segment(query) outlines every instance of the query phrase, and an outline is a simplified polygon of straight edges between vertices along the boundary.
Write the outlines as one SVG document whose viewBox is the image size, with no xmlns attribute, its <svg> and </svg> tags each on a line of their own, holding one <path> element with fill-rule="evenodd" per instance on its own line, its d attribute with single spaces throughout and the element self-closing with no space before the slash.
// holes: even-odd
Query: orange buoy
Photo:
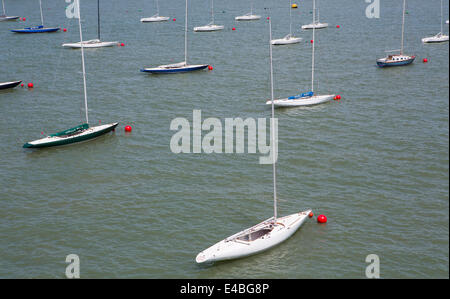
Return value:
<svg viewBox="0 0 450 299">
<path fill-rule="evenodd" d="M 213 67 L 210 65 L 208 65 L 208 70 L 213 70 Z"/>
<path fill-rule="evenodd" d="M 426 59 L 425 57 L 423 60 L 424 63 L 427 63 L 428 61 L 427 57 Z"/>
<path fill-rule="evenodd" d="M 318 223 L 326 223 L 327 221 L 327 217 L 324 215 L 319 215 L 317 219 Z"/>
<path fill-rule="evenodd" d="M 310 217 L 308 218 L 312 218 L 314 215 L 312 211 L 311 211 L 308 216 Z"/>
<path fill-rule="evenodd" d="M 131 132 L 132 131 L 132 127 L 128 125 L 126 126 L 125 127 L 125 132 Z"/>
<path fill-rule="evenodd" d="M 28 88 L 33 88 L 34 87 L 33 83 L 29 82 L 31 83 L 28 83 Z"/>
</svg>

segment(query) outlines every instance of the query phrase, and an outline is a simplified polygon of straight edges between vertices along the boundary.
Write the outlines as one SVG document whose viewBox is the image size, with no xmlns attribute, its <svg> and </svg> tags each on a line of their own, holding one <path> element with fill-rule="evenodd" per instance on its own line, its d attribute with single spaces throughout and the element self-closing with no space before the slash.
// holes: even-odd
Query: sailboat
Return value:
<svg viewBox="0 0 450 299">
<path fill-rule="evenodd" d="M 211 22 L 208 24 L 204 26 L 194 27 L 194 31 L 197 32 L 207 32 L 216 31 L 224 29 L 224 26 L 222 25 L 218 25 L 214 24 L 214 11 L 213 0 L 211 0 Z"/>
<path fill-rule="evenodd" d="M 60 28 L 56 27 L 44 27 L 44 21 L 42 9 L 42 5 L 41 0 L 39 0 L 40 9 L 41 21 L 41 25 L 32 27 L 28 27 L 21 29 L 15 29 L 11 30 L 12 32 L 19 33 L 40 33 L 55 32 L 60 30 Z"/>
<path fill-rule="evenodd" d="M 253 0 L 251 0 L 251 8 L 250 13 L 248 13 L 244 15 L 235 17 L 235 20 L 238 21 L 247 21 L 258 20 L 262 17 L 259 15 L 253 15 Z"/>
<path fill-rule="evenodd" d="M 403 54 L 404 44 L 404 30 L 405 18 L 406 4 L 406 0 L 404 0 L 403 3 L 402 27 L 401 45 L 401 49 L 397 50 L 393 50 L 387 51 L 385 52 L 395 52 L 399 51 L 399 54 L 394 54 L 386 56 L 388 57 L 377 59 L 377 64 L 379 67 L 396 66 L 401 66 L 410 64 L 414 61 L 415 57 L 416 56 L 412 56 Z"/>
<path fill-rule="evenodd" d="M 301 38 L 299 38 L 292 35 L 292 0 L 290 0 L 289 9 L 289 10 L 290 30 L 288 35 L 281 39 L 276 39 L 271 41 L 272 44 L 275 45 L 282 45 L 298 43 L 303 39 Z"/>
<path fill-rule="evenodd" d="M 19 85 L 22 81 L 20 80 L 18 81 L 4 82 L 0 82 L 0 90 L 6 89 L 13 88 Z"/>
<path fill-rule="evenodd" d="M 78 18 L 81 46 L 82 67 L 84 92 L 84 105 L 86 122 L 78 126 L 53 134 L 49 135 L 44 138 L 25 143 L 22 148 L 40 148 L 64 145 L 90 140 L 105 134 L 115 129 L 118 124 L 118 122 L 103 125 L 93 126 L 89 125 L 86 83 L 86 77 L 84 55 L 84 49 L 81 24 L 79 0 L 74 0 L 78 13 L 74 16 Z"/>
<path fill-rule="evenodd" d="M 273 188 L 274 216 L 256 225 L 232 235 L 204 250 L 197 255 L 195 259 L 197 263 L 209 263 L 240 258 L 259 253 L 269 249 L 281 243 L 286 240 L 298 230 L 308 217 L 312 210 L 306 210 L 282 217 L 278 217 L 277 208 L 276 170 L 275 154 L 274 154 L 272 163 L 273 169 Z M 272 48 L 271 39 L 271 20 L 269 19 L 270 36 L 269 43 L 270 54 L 271 94 L 272 99 L 274 98 L 273 85 Z M 273 152 L 275 149 L 275 145 L 276 139 L 274 129 L 274 105 L 272 105 L 271 132 Z"/>
<path fill-rule="evenodd" d="M 4 0 L 2 0 L 3 13 L 4 14 L 0 15 L 0 21 L 7 21 L 16 20 L 20 17 L 18 16 L 7 16 L 6 13 L 5 7 Z"/>
<path fill-rule="evenodd" d="M 335 96 L 334 94 L 330 95 L 315 95 L 314 90 L 314 83 L 315 61 L 315 47 L 316 43 L 315 36 L 315 28 L 313 28 L 312 33 L 312 58 L 311 81 L 311 91 L 302 93 L 298 95 L 287 97 L 289 98 L 270 100 L 265 103 L 268 105 L 272 105 L 272 104 L 276 107 L 291 107 L 308 106 L 320 104 L 328 101 L 334 98 Z M 313 9 L 313 23 L 315 20 L 315 13 Z"/>
<path fill-rule="evenodd" d="M 445 42 L 449 41 L 449 36 L 443 33 L 443 1 L 441 0 L 441 19 L 440 23 L 441 25 L 441 29 L 439 33 L 434 36 L 423 38 L 422 41 L 424 43 L 436 43 Z"/>
<path fill-rule="evenodd" d="M 157 13 L 154 15 L 150 17 L 145 18 L 141 18 L 140 22 L 155 22 L 168 21 L 169 19 L 169 17 L 161 16 L 159 16 L 159 2 L 158 0 L 154 1 L 156 2 Z"/>
<path fill-rule="evenodd" d="M 97 22 L 97 29 L 98 37 L 99 38 L 86 41 L 83 41 L 83 47 L 86 48 L 92 48 L 107 47 L 114 46 L 118 44 L 118 41 L 104 42 L 101 41 L 100 36 L 100 0 L 97 0 L 97 17 L 98 15 Z M 81 42 L 77 42 L 75 43 L 66 43 L 62 44 L 63 47 L 72 48 L 81 48 Z"/>
<path fill-rule="evenodd" d="M 301 28 L 304 30 L 311 29 L 322 29 L 328 27 L 328 23 L 321 23 L 319 19 L 320 19 L 320 12 L 318 8 L 317 11 L 318 16 L 316 21 L 314 18 L 313 23 L 305 25 L 304 24 Z M 313 16 L 315 13 L 316 9 L 315 0 L 313 0 Z"/>
<path fill-rule="evenodd" d="M 141 69 L 141 72 L 146 72 L 156 74 L 167 74 L 185 72 L 189 72 L 204 69 L 209 66 L 207 64 L 191 65 L 187 63 L 187 49 L 188 17 L 188 1 L 186 0 L 185 21 L 185 60 L 182 62 L 173 64 L 163 65 L 158 66 L 153 68 L 145 68 Z"/>
</svg>

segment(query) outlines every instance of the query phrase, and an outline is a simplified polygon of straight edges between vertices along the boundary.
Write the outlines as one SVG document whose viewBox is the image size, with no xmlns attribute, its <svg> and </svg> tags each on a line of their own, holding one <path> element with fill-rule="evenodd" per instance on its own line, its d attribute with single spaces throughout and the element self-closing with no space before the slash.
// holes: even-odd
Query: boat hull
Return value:
<svg viewBox="0 0 450 299">
<path fill-rule="evenodd" d="M 274 107 L 280 108 L 285 107 L 292 107 L 309 106 L 321 104 L 331 100 L 334 99 L 335 95 L 316 95 L 318 96 L 304 97 L 305 98 L 291 99 L 287 98 L 283 99 L 278 99 L 274 100 Z M 268 105 L 272 105 L 272 100 L 271 102 L 270 100 L 265 103 Z"/>
<path fill-rule="evenodd" d="M 406 59 L 401 61 L 397 61 L 387 62 L 382 59 L 381 60 L 377 60 L 377 65 L 380 67 L 388 67 L 399 66 L 403 66 L 411 64 L 415 59 L 415 56 L 412 56 L 410 59 Z"/>
<path fill-rule="evenodd" d="M 209 32 L 223 30 L 224 28 L 224 26 L 220 25 L 208 25 L 204 26 L 194 27 L 194 32 Z"/>
<path fill-rule="evenodd" d="M 303 30 L 314 29 L 321 29 L 326 28 L 328 27 L 328 23 L 318 23 L 314 24 L 310 24 L 304 25 L 301 27 Z"/>
<path fill-rule="evenodd" d="M 206 64 L 204 65 L 189 65 L 180 67 L 168 68 L 163 68 L 159 67 L 153 68 L 145 68 L 141 69 L 141 72 L 145 72 L 155 74 L 170 74 L 177 73 L 190 72 L 204 69 L 209 66 Z"/>
<path fill-rule="evenodd" d="M 97 126 L 88 128 L 80 133 L 72 136 L 55 136 L 56 134 L 48 136 L 44 138 L 26 143 L 23 146 L 23 148 L 42 148 L 58 146 L 66 145 L 91 140 L 95 138 L 99 137 L 115 129 L 118 123 L 112 123 L 110 124 Z"/>
<path fill-rule="evenodd" d="M 30 33 L 46 33 L 55 32 L 60 30 L 60 28 L 54 27 L 49 27 L 47 28 L 40 26 L 36 27 L 31 27 L 20 29 L 15 29 L 11 30 L 11 32 L 18 33 L 25 33 L 23 34 Z"/>
<path fill-rule="evenodd" d="M 3 21 L 11 21 L 19 19 L 19 16 L 0 16 L 0 22 Z"/>
<path fill-rule="evenodd" d="M 94 41 L 96 42 L 90 41 L 85 41 L 87 42 L 83 42 L 83 48 L 95 48 L 108 47 L 115 46 L 119 43 L 116 41 L 108 42 Z M 68 43 L 62 44 L 62 47 L 69 48 L 74 48 L 76 49 L 81 48 L 81 43 L 79 42 L 75 42 L 77 43 Z"/>
<path fill-rule="evenodd" d="M 0 83 L 0 90 L 8 89 L 13 88 L 20 84 L 23 81 L 13 81 L 9 82 L 6 82 Z"/>
<path fill-rule="evenodd" d="M 169 19 L 169 17 L 157 16 L 159 17 L 155 17 L 141 18 L 140 21 L 143 22 L 159 22 L 168 21 Z"/>
<path fill-rule="evenodd" d="M 272 40 L 271 43 L 273 45 L 283 45 L 299 43 L 301 42 L 302 38 L 292 37 L 288 38 L 285 38 Z"/>
<path fill-rule="evenodd" d="M 248 229 L 231 236 L 219 242 L 199 253 L 196 257 L 196 262 L 200 264 L 205 263 L 209 263 L 240 258 L 260 253 L 273 247 L 283 242 L 293 235 L 301 226 L 306 220 L 311 210 L 307 210 L 302 212 L 279 218 L 274 226 L 270 227 L 270 224 L 273 223 L 273 218 L 268 219 Z M 256 232 L 265 229 L 265 228 L 271 228 L 270 232 L 263 235 L 263 236 L 251 241 L 246 241 L 237 238 L 249 232 Z"/>
<path fill-rule="evenodd" d="M 258 15 L 245 15 L 243 16 L 239 16 L 235 17 L 235 20 L 238 21 L 249 21 L 258 20 L 262 17 Z"/>
</svg>

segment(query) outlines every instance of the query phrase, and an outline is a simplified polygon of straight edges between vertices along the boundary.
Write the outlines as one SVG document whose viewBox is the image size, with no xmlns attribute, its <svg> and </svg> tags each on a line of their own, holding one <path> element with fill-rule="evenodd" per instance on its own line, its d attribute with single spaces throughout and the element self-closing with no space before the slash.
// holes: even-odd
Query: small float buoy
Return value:
<svg viewBox="0 0 450 299">
<path fill-rule="evenodd" d="M 336 25 L 336 28 L 340 28 L 340 25 Z"/>
<path fill-rule="evenodd" d="M 308 216 L 310 217 L 308 218 L 312 218 L 314 215 L 312 211 L 311 211 Z"/>
<path fill-rule="evenodd" d="M 426 63 L 428 62 L 428 59 L 427 58 L 423 58 L 423 62 Z"/>
<path fill-rule="evenodd" d="M 24 84 L 22 82 L 21 87 L 24 87 Z"/>
<path fill-rule="evenodd" d="M 318 223 L 326 223 L 327 221 L 327 217 L 324 215 L 319 215 L 317 219 Z"/>
<path fill-rule="evenodd" d="M 298 6 L 298 5 L 294 3 L 294 4 L 291 5 L 291 8 L 297 8 Z"/>
<path fill-rule="evenodd" d="M 313 41 L 313 40 L 311 40 L 310 42 L 312 45 Z"/>
<path fill-rule="evenodd" d="M 22 17 L 22 21 L 26 21 L 26 20 L 25 16 L 23 19 Z"/>
<path fill-rule="evenodd" d="M 120 44 L 122 47 L 126 45 L 123 43 Z"/>
<path fill-rule="evenodd" d="M 132 131 L 132 127 L 128 125 L 126 126 L 125 127 L 125 132 L 131 132 Z"/>
<path fill-rule="evenodd" d="M 31 83 L 28 83 L 28 88 L 33 88 L 34 87 L 33 83 L 29 82 Z"/>
<path fill-rule="evenodd" d="M 63 32 L 66 32 L 68 30 L 65 28 L 63 28 Z"/>
<path fill-rule="evenodd" d="M 270 17 L 267 17 L 267 20 L 270 20 Z"/>
<path fill-rule="evenodd" d="M 234 26 L 232 29 L 234 32 L 236 30 Z"/>
<path fill-rule="evenodd" d="M 208 65 L 208 70 L 213 70 L 213 67 L 210 65 Z"/>
<path fill-rule="evenodd" d="M 173 21 L 176 21 L 176 18 L 173 18 Z"/>
<path fill-rule="evenodd" d="M 336 95 L 335 98 L 335 100 L 340 100 L 341 98 L 341 96 L 340 95 Z"/>
</svg>

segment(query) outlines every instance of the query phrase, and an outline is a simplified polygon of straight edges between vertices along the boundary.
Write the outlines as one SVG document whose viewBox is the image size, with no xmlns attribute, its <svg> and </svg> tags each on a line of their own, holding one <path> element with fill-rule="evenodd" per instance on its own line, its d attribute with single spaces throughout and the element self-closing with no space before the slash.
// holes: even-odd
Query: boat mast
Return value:
<svg viewBox="0 0 450 299">
<path fill-rule="evenodd" d="M 4 15 L 6 16 L 6 14 L 4 0 L 2 0 L 3 14 Z"/>
<path fill-rule="evenodd" d="M 184 59 L 186 66 L 187 64 L 187 33 L 188 27 L 187 29 L 188 19 L 188 0 L 186 0 L 185 17 L 185 61 Z"/>
<path fill-rule="evenodd" d="M 84 61 L 84 50 L 82 34 L 81 19 L 80 3 L 79 5 L 80 0 L 77 1 L 78 9 L 77 7 L 79 24 L 80 41 L 81 47 L 82 65 L 83 77 L 84 95 L 85 113 L 86 121 L 87 125 L 89 123 L 88 116 L 87 95 L 86 84 L 85 59 Z"/>
<path fill-rule="evenodd" d="M 315 60 L 314 62 L 315 52 L 315 42 L 316 44 L 315 37 L 315 0 L 313 2 L 313 25 L 312 44 L 312 74 L 311 91 L 314 92 L 314 66 Z"/>
<path fill-rule="evenodd" d="M 43 17 L 42 7 L 41 0 L 39 0 L 40 7 L 41 21 L 42 26 L 44 26 L 44 22 Z"/>
<path fill-rule="evenodd" d="M 157 15 L 158 17 L 159 15 L 159 2 L 160 1 L 156 0 Z"/>
<path fill-rule="evenodd" d="M 276 173 L 275 152 L 274 154 L 275 148 L 275 136 L 274 129 L 275 123 L 274 125 L 275 120 L 274 115 L 274 99 L 273 78 L 273 74 L 272 51 L 272 42 L 271 44 L 272 36 L 271 19 L 269 16 L 269 28 L 270 32 L 269 37 L 269 41 L 270 63 L 270 70 L 271 92 L 271 98 L 272 108 L 271 106 L 272 113 L 271 124 L 272 148 L 273 150 L 272 155 L 273 159 L 272 163 L 273 167 L 273 179 L 274 201 L 274 223 L 276 223 L 277 217 L 277 202 L 276 179 Z"/>
<path fill-rule="evenodd" d="M 292 22 L 291 18 L 292 12 L 292 0 L 290 0 L 289 11 L 290 27 L 290 29 L 289 34 L 292 35 Z"/>
<path fill-rule="evenodd" d="M 251 0 L 251 10 L 250 15 L 253 15 L 253 0 Z"/>
<path fill-rule="evenodd" d="M 401 47 L 400 54 L 403 55 L 404 43 L 404 29 L 405 17 L 406 1 L 407 0 L 404 0 L 403 3 L 403 7 L 402 24 L 402 32 L 401 43 Z"/>
<path fill-rule="evenodd" d="M 97 4 L 98 12 L 98 38 L 100 41 L 100 0 L 98 0 L 97 2 L 98 6 Z"/>
<path fill-rule="evenodd" d="M 440 31 L 442 35 L 443 33 L 443 1 L 441 0 L 441 19 L 440 26 L 441 24 L 441 29 Z"/>
<path fill-rule="evenodd" d="M 211 0 L 211 10 L 212 24 L 214 24 L 214 11 L 213 4 L 213 0 Z"/>
</svg>

